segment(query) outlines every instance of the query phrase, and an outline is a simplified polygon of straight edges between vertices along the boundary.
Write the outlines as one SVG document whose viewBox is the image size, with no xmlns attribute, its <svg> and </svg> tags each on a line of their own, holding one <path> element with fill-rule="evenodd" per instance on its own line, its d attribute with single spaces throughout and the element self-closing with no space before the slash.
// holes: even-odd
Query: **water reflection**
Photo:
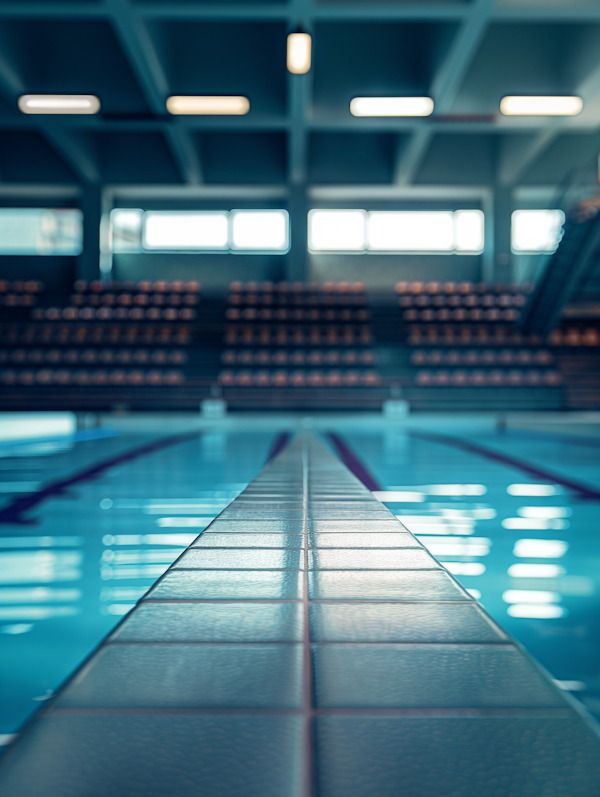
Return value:
<svg viewBox="0 0 600 797">
<path fill-rule="evenodd" d="M 6 744 L 21 724 L 56 688 L 151 587 L 177 557 L 259 471 L 273 442 L 272 434 L 233 434 L 218 439 L 218 445 L 199 446 L 196 440 L 109 469 L 91 482 L 85 482 L 34 507 L 23 523 L 0 526 L 0 739 L 0 744 Z M 13 495 L 24 483 L 33 488 L 67 477 L 149 441 L 151 436 L 110 434 L 93 440 L 29 443 L 1 451 L 0 483 L 16 474 L 20 482 L 10 482 Z M 10 500 L 10 492 L 0 495 L 0 505 Z"/>
<path fill-rule="evenodd" d="M 590 710 L 600 716 L 600 550 L 600 505 L 594 500 L 582 500 L 560 484 L 529 481 L 522 471 L 459 449 L 416 438 L 397 430 L 392 433 L 349 432 L 345 438 L 382 486 L 381 498 L 418 539 L 439 559 L 510 633 L 522 642 L 565 687 L 574 691 Z M 472 431 L 463 423 L 459 433 L 465 438 L 527 461 L 530 455 L 558 474 L 564 474 L 565 482 L 582 475 L 581 447 L 563 437 L 539 434 L 524 447 L 519 431 Z M 585 468 L 600 471 L 600 448 L 586 450 Z M 408 495 L 411 491 L 425 494 L 425 500 L 395 502 L 396 491 Z"/>
</svg>

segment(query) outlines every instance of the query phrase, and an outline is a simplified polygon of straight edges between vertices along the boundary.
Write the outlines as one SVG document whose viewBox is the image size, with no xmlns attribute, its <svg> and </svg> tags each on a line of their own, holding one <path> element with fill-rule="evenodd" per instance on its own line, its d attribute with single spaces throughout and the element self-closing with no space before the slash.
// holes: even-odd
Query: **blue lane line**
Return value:
<svg viewBox="0 0 600 797">
<path fill-rule="evenodd" d="M 156 452 L 165 448 L 194 439 L 201 436 L 202 431 L 194 431 L 160 439 L 119 454 L 95 464 L 63 479 L 48 484 L 40 490 L 12 500 L 7 506 L 0 511 L 0 524 L 30 525 L 37 522 L 23 515 L 48 498 L 64 495 L 68 488 L 76 484 L 88 481 L 97 477 L 108 469 Z"/>
<path fill-rule="evenodd" d="M 276 437 L 274 441 L 271 449 L 267 457 L 265 464 L 267 464 L 272 461 L 275 457 L 279 455 L 287 445 L 290 440 L 291 436 L 291 432 L 282 432 Z"/>
<path fill-rule="evenodd" d="M 409 434 L 413 437 L 435 443 L 445 445 L 465 451 L 515 469 L 520 470 L 529 476 L 541 481 L 558 484 L 575 493 L 580 499 L 600 501 L 600 491 L 591 486 L 565 477 L 552 471 L 539 467 L 521 459 L 502 453 L 473 442 L 452 436 L 411 430 Z"/>
<path fill-rule="evenodd" d="M 327 435 L 340 459 L 359 481 L 368 489 L 372 491 L 380 491 L 381 487 L 375 478 L 371 473 L 366 466 L 358 457 L 340 435 L 328 431 Z"/>
</svg>

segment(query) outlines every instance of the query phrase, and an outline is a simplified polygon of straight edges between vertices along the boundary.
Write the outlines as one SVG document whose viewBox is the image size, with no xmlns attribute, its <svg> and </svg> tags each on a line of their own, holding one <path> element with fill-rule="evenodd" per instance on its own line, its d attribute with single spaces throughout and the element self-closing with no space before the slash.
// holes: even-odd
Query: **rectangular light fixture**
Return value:
<svg viewBox="0 0 600 797">
<path fill-rule="evenodd" d="M 577 96 L 505 96 L 500 103 L 500 110 L 503 115 L 532 116 L 572 116 L 577 115 L 583 110 L 583 99 Z"/>
<path fill-rule="evenodd" d="M 89 115 L 98 113 L 100 109 L 100 100 L 94 95 L 22 95 L 18 100 L 18 106 L 21 112 L 28 114 L 70 114 Z"/>
<path fill-rule="evenodd" d="M 433 99 L 426 97 L 355 97 L 350 104 L 350 111 L 353 116 L 360 117 L 421 117 L 428 116 L 433 113 L 434 105 Z"/>
<path fill-rule="evenodd" d="M 230 212 L 232 235 L 232 250 L 286 252 L 289 247 L 289 213 L 285 210 L 234 210 Z"/>
<path fill-rule="evenodd" d="M 188 212 L 151 211 L 144 214 L 143 240 L 143 248 L 147 250 L 225 250 L 229 248 L 229 221 L 227 212 L 198 212 L 194 211 Z"/>
<path fill-rule="evenodd" d="M 311 69 L 311 48 L 312 44 L 311 35 L 304 33 L 294 33 L 287 36 L 287 68 L 290 73 L 295 74 L 305 74 Z"/>
<path fill-rule="evenodd" d="M 243 96 L 170 96 L 166 102 L 167 111 L 173 115 L 246 115 L 250 109 L 250 103 L 247 97 Z"/>
</svg>

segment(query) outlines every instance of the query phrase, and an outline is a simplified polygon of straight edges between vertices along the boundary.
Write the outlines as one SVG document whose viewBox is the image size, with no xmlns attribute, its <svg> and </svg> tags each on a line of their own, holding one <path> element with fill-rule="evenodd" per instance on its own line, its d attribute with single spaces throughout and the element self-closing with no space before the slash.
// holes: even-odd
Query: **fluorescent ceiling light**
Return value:
<svg viewBox="0 0 600 797">
<path fill-rule="evenodd" d="M 100 107 L 100 102 L 97 96 L 91 95 L 22 95 L 18 101 L 18 107 L 24 114 L 82 114 L 86 115 L 99 113 Z"/>
<path fill-rule="evenodd" d="M 309 250 L 314 251 L 363 251 L 366 244 L 366 212 L 362 210 L 310 210 L 308 216 L 308 232 Z"/>
<path fill-rule="evenodd" d="M 430 97 L 355 97 L 350 104 L 350 111 L 353 116 L 360 117 L 419 117 L 432 115 L 434 103 Z"/>
<path fill-rule="evenodd" d="M 369 213 L 368 224 L 368 249 L 375 251 L 452 251 L 454 247 L 453 213 L 449 211 L 434 212 L 426 211 L 374 211 Z"/>
<path fill-rule="evenodd" d="M 250 103 L 247 97 L 243 96 L 172 96 L 167 99 L 166 105 L 168 112 L 174 115 L 246 115 L 250 109 Z"/>
<path fill-rule="evenodd" d="M 255 211 L 235 210 L 231 212 L 232 228 L 232 249 L 239 250 L 287 251 L 289 247 L 289 213 L 285 210 Z"/>
<path fill-rule="evenodd" d="M 143 248 L 149 250 L 223 250 L 229 247 L 228 212 L 155 212 L 144 213 Z"/>
<path fill-rule="evenodd" d="M 290 73 L 295 74 L 305 74 L 311 69 L 311 35 L 304 33 L 293 33 L 288 36 L 287 41 L 287 68 Z"/>
<path fill-rule="evenodd" d="M 511 216 L 511 248 L 514 253 L 521 254 L 527 253 L 531 254 L 555 251 L 559 243 L 565 218 L 564 212 L 558 209 L 548 210 L 527 210 L 515 210 Z"/>
<path fill-rule="evenodd" d="M 500 103 L 501 114 L 527 116 L 537 115 L 548 116 L 571 116 L 578 115 L 583 109 L 583 100 L 577 96 L 505 96 Z"/>
</svg>

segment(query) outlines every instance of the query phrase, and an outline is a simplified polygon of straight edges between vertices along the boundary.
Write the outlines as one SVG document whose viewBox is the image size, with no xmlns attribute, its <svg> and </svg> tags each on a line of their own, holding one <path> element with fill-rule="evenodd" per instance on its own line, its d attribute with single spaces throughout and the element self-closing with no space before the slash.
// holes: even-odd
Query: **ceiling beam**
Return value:
<svg viewBox="0 0 600 797">
<path fill-rule="evenodd" d="M 309 129 L 308 128 L 312 101 L 313 69 L 306 74 L 300 75 L 287 74 L 287 85 L 288 101 L 287 120 L 289 132 L 288 139 L 288 168 L 289 182 L 295 185 L 301 185 L 307 181 L 308 163 Z M 294 32 L 299 28 L 314 36 L 310 20 L 312 9 L 311 0 L 291 0 L 287 10 L 289 16 L 287 34 Z"/>
<path fill-rule="evenodd" d="M 293 126 L 291 118 L 280 116 L 250 116 L 244 117 L 189 116 L 170 120 L 142 117 L 136 119 L 131 117 L 73 116 L 60 117 L 60 125 L 67 130 L 86 132 L 164 131 L 173 128 L 191 133 L 202 130 L 235 131 L 290 132 Z M 468 122 L 431 119 L 426 121 L 417 119 L 386 119 L 382 118 L 362 119 L 349 118 L 313 119 L 309 117 L 305 123 L 306 131 L 339 132 L 374 132 L 395 134 L 406 133 L 432 133 L 533 134 L 543 133 L 549 124 L 547 119 L 508 119 Z M 41 120 L 45 126 L 48 116 L 25 115 L 15 112 L 0 118 L 0 130 L 40 128 Z M 553 120 L 557 132 L 592 133 L 598 130 L 600 123 L 587 118 L 570 117 Z"/>
<path fill-rule="evenodd" d="M 309 11 L 311 20 L 387 20 L 444 21 L 461 20 L 470 14 L 471 7 L 464 2 L 446 3 L 426 3 L 414 1 L 405 3 L 391 4 L 377 4 L 365 2 L 364 5 L 346 6 L 339 4 L 314 5 Z M 157 2 L 136 2 L 133 12 L 137 18 L 175 19 L 179 18 L 200 19 L 255 20 L 274 21 L 290 19 L 294 16 L 287 5 L 270 3 L 249 3 L 242 5 L 229 2 L 196 3 L 161 0 Z M 0 18 L 44 17 L 49 18 L 109 18 L 106 9 L 100 3 L 80 2 L 66 2 L 59 0 L 32 0 L 25 5 L 22 0 L 8 0 L 0 4 Z M 506 6 L 491 8 L 490 17 L 498 21 L 548 22 L 565 20 L 582 22 L 600 22 L 600 7 L 593 5 L 577 7 L 567 3 L 544 6 Z"/>
<path fill-rule="evenodd" d="M 110 18 L 124 53 L 134 74 L 138 80 L 144 96 L 153 114 L 159 117 L 166 117 L 165 101 L 170 92 L 168 81 L 146 27 L 128 0 L 104 0 L 104 6 L 110 14 Z M 175 120 L 168 119 L 161 124 L 161 130 L 183 181 L 192 184 L 202 182 L 202 172 L 200 160 L 194 144 L 187 131 Z"/>
<path fill-rule="evenodd" d="M 518 143 L 511 144 L 510 138 L 507 139 L 500 155 L 498 166 L 498 181 L 503 185 L 516 185 L 526 174 L 529 169 L 538 161 L 561 134 L 596 131 L 600 123 L 600 64 L 575 88 L 573 93 L 584 98 L 584 109 L 580 116 L 545 119 L 543 127 L 534 138 L 525 142 L 521 139 Z"/>
<path fill-rule="evenodd" d="M 490 14 L 494 5 L 494 0 L 474 0 L 458 31 L 446 56 L 442 61 L 432 82 L 430 92 L 433 99 L 436 114 L 448 113 L 463 83 L 468 70 L 478 50 L 490 20 Z M 430 128 L 424 127 L 415 131 L 410 142 L 400 153 L 396 163 L 394 179 L 397 184 L 407 184 L 414 180 L 427 154 L 433 136 Z"/>
<path fill-rule="evenodd" d="M 83 140 L 81 136 L 72 131 L 66 130 L 53 119 L 46 122 L 43 129 L 44 136 L 61 158 L 70 168 L 81 183 L 87 185 L 101 183 L 101 174 L 97 159 L 91 151 L 89 144 Z"/>
<path fill-rule="evenodd" d="M 434 128 L 430 126 L 418 130 L 413 133 L 408 143 L 404 144 L 403 137 L 399 135 L 396 150 L 396 160 L 394 169 L 393 182 L 397 185 L 407 185 L 413 182 L 420 167 L 424 160 L 434 135 Z"/>
<path fill-rule="evenodd" d="M 99 178 L 98 170 L 94 159 L 77 138 L 69 133 L 60 130 L 56 123 L 56 118 L 50 121 L 47 117 L 33 117 L 19 114 L 16 110 L 18 97 L 27 91 L 24 84 L 17 72 L 5 57 L 0 56 L 0 94 L 10 107 L 15 109 L 13 129 L 32 128 L 40 133 L 46 140 L 54 151 L 70 169 L 78 180 L 82 183 L 96 182 Z"/>
<path fill-rule="evenodd" d="M 503 186 L 511 186 L 519 182 L 529 169 L 553 143 L 559 134 L 559 130 L 552 126 L 536 135 L 525 138 L 509 136 L 505 137 L 500 143 L 497 171 L 497 182 Z"/>
</svg>

